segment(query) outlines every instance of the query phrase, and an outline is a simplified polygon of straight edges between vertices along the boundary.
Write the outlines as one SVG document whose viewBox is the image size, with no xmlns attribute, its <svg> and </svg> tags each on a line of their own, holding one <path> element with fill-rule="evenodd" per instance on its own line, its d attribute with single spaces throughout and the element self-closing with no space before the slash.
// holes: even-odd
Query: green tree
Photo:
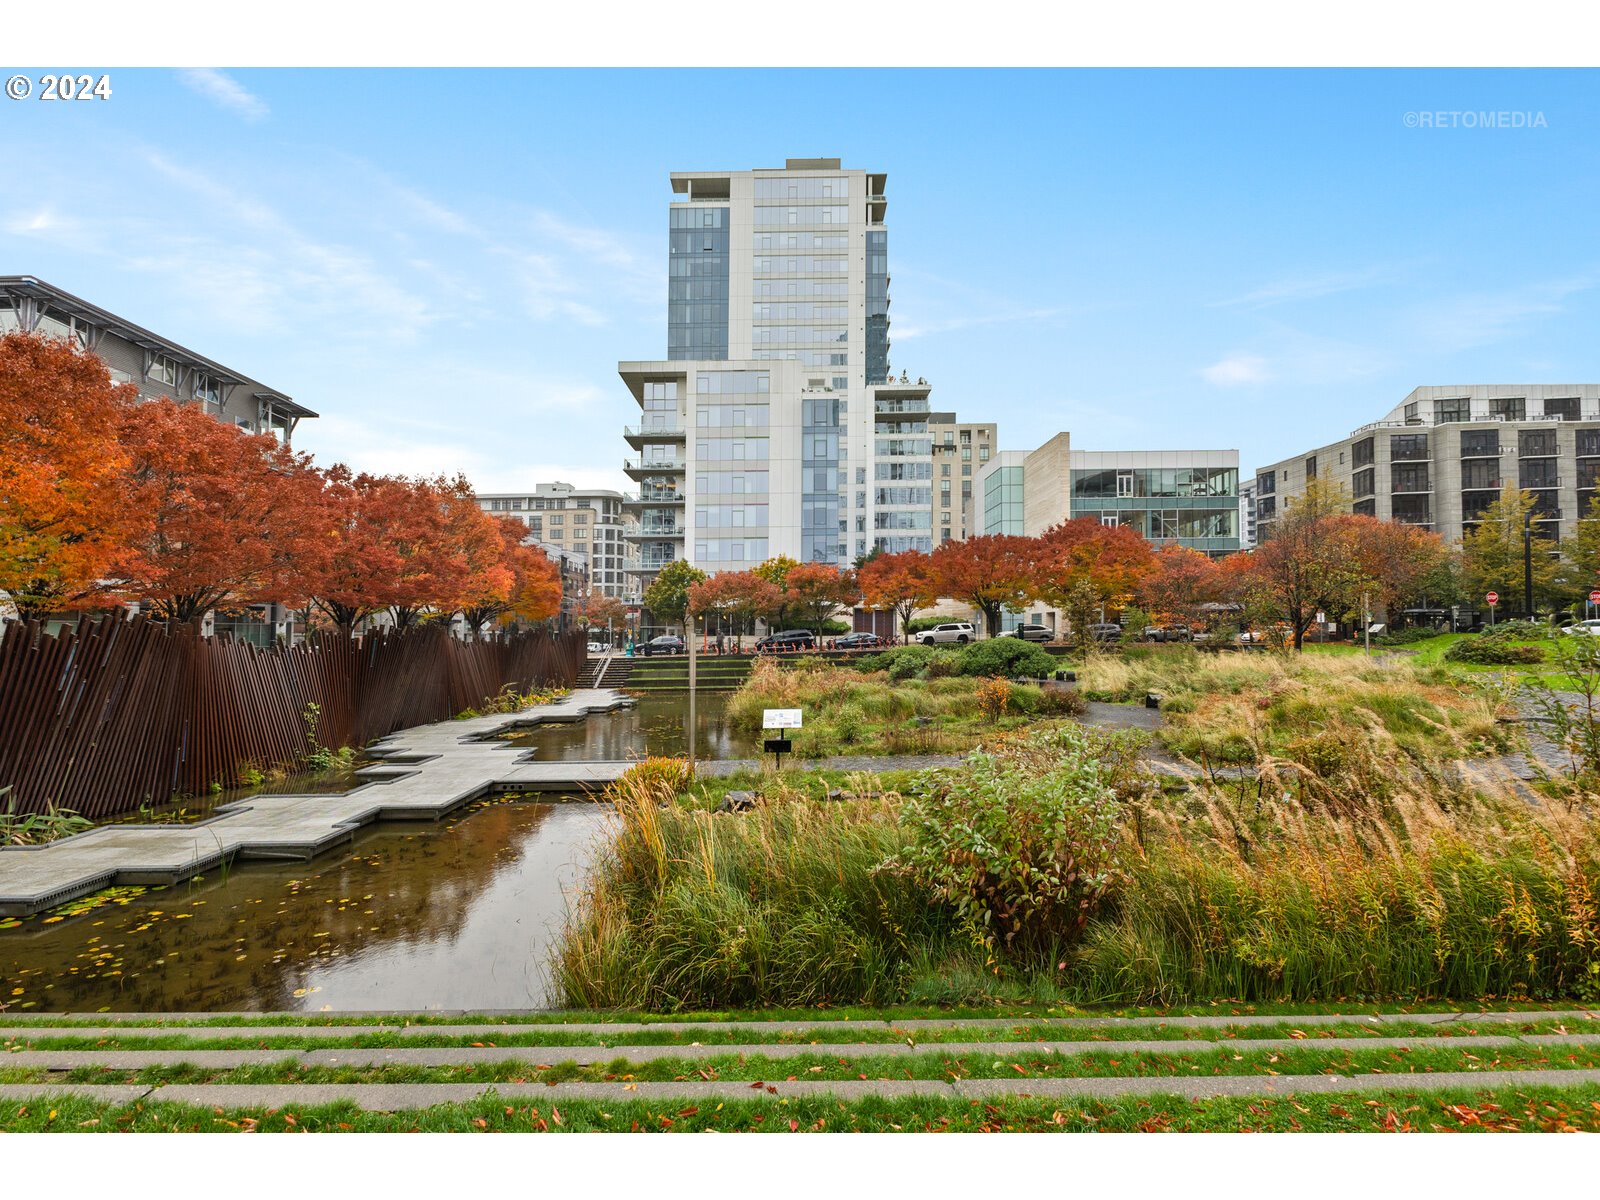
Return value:
<svg viewBox="0 0 1600 1200">
<path fill-rule="evenodd" d="M 1465 586 L 1478 602 L 1490 590 L 1500 594 L 1499 612 L 1510 614 L 1532 610 L 1524 590 L 1524 520 L 1537 503 L 1534 495 L 1509 483 L 1485 510 L 1477 527 L 1464 535 L 1462 542 L 1462 575 Z M 1559 565 L 1548 540 L 1539 538 L 1536 528 L 1532 559 L 1533 604 L 1553 592 Z"/>
<path fill-rule="evenodd" d="M 1600 493 L 1591 498 L 1588 507 L 1576 523 L 1574 536 L 1562 544 L 1565 558 L 1560 568 L 1558 585 L 1566 602 L 1582 605 L 1590 592 L 1600 587 Z"/>
<path fill-rule="evenodd" d="M 677 560 L 662 567 L 643 594 L 644 605 L 658 621 L 684 623 L 688 609 L 690 588 L 706 579 L 707 574 L 683 560 Z"/>
</svg>

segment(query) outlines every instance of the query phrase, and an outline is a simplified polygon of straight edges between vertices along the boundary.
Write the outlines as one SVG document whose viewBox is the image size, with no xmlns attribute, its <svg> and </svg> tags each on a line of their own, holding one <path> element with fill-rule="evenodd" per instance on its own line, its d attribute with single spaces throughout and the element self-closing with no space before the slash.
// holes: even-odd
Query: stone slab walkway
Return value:
<svg viewBox="0 0 1600 1200">
<path fill-rule="evenodd" d="M 402 731 L 376 743 L 369 753 L 382 761 L 357 773 L 368 781 L 341 795 L 256 795 L 220 808 L 214 817 L 193 825 L 107 825 L 39 847 L 0 847 L 0 915 L 28 915 L 109 886 L 176 883 L 233 859 L 308 859 L 350 839 L 359 827 L 384 819 L 435 820 L 492 789 L 566 792 L 599 790 L 631 765 L 626 762 L 581 763 L 528 761 L 528 751 L 495 739 L 494 735 L 514 728 L 579 720 L 634 703 L 617 691 L 577 690 L 555 704 L 534 707 L 516 714 L 447 721 Z"/>
</svg>

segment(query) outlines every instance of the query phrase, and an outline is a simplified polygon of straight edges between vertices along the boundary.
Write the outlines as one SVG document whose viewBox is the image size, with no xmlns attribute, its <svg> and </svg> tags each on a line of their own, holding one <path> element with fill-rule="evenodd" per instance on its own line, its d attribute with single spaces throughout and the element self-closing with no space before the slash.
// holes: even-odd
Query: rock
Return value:
<svg viewBox="0 0 1600 1200">
<path fill-rule="evenodd" d="M 754 808 L 756 804 L 756 793 L 748 791 L 730 791 L 725 796 L 715 811 L 722 813 L 730 813 L 748 811 Z"/>
<path fill-rule="evenodd" d="M 1159 709 L 1161 701 L 1161 697 L 1159 693 L 1153 692 L 1148 692 L 1145 699 L 1145 707 L 1149 709 Z"/>
</svg>

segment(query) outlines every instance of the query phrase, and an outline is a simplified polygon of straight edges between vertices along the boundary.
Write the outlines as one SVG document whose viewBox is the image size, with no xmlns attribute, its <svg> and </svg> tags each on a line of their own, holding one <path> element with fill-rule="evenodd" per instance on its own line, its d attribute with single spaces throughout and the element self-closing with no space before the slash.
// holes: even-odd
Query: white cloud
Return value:
<svg viewBox="0 0 1600 1200">
<path fill-rule="evenodd" d="M 918 323 L 915 317 L 905 321 L 894 322 L 891 326 L 892 337 L 896 342 L 983 326 L 1050 321 L 1067 315 L 1070 310 L 1063 308 L 1043 308 L 1041 309 L 976 313 L 944 319 Z"/>
<path fill-rule="evenodd" d="M 1388 266 L 1375 266 L 1357 270 L 1339 271 L 1275 281 L 1238 296 L 1215 302 L 1210 307 L 1265 307 L 1280 303 L 1314 299 L 1361 289 L 1389 281 L 1396 277 L 1396 269 Z"/>
<path fill-rule="evenodd" d="M 1457 352 L 1495 343 L 1523 332 L 1530 322 L 1564 313 L 1571 298 L 1594 289 L 1600 278 L 1594 274 L 1551 280 L 1488 292 L 1467 293 L 1414 310 L 1410 322 L 1417 340 L 1438 351 Z"/>
<path fill-rule="evenodd" d="M 179 78 L 188 87 L 224 108 L 232 111 L 250 121 L 263 120 L 271 112 L 266 103 L 223 72 L 208 67 L 179 70 Z"/>
<path fill-rule="evenodd" d="M 1266 359 L 1256 355 L 1234 354 L 1201 369 L 1199 373 L 1207 382 L 1220 387 L 1230 387 L 1261 383 L 1272 378 Z"/>
</svg>

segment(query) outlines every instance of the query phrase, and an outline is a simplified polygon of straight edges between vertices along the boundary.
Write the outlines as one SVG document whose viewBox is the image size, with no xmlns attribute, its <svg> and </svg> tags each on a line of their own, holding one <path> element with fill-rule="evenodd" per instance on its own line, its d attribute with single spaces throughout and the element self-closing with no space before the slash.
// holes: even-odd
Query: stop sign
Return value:
<svg viewBox="0 0 1600 1200">
<path fill-rule="evenodd" d="M 1486 602 L 1492 606 L 1497 604 L 1499 599 L 1498 593 L 1492 591 L 1486 594 Z"/>
<path fill-rule="evenodd" d="M 1589 598 L 1592 603 L 1600 604 L 1600 590 L 1589 592 Z"/>
</svg>

